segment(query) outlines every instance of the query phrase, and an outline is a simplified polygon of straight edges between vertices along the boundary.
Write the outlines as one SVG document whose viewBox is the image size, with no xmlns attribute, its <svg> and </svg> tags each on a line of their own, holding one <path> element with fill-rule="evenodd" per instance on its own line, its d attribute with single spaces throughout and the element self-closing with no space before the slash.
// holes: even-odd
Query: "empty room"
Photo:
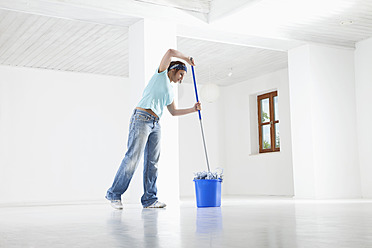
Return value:
<svg viewBox="0 0 372 248">
<path fill-rule="evenodd" d="M 372 2 L 365 0 L 232 0 L 105 0 L 0 0 L 0 247 L 260 247 L 323 247 L 372 247 L 372 162 L 371 103 L 369 97 L 372 90 Z"/>
</svg>

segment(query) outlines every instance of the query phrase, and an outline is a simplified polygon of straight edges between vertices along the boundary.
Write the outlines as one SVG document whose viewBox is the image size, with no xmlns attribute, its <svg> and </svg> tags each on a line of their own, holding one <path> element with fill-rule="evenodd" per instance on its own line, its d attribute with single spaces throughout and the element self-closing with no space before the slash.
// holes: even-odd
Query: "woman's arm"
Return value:
<svg viewBox="0 0 372 248">
<path fill-rule="evenodd" d="M 185 109 L 177 109 L 175 105 L 174 101 L 169 105 L 167 107 L 169 112 L 170 112 L 172 116 L 179 116 L 184 115 L 195 112 L 199 110 L 201 110 L 201 103 L 199 102 L 195 103 L 195 105 L 193 107 Z"/>
<path fill-rule="evenodd" d="M 175 57 L 183 60 L 190 64 L 190 65 L 195 66 L 194 61 L 191 57 L 186 57 L 185 55 L 178 51 L 174 49 L 168 49 L 168 50 L 163 57 L 160 64 L 158 73 L 159 72 L 160 73 L 164 71 L 169 67 L 172 57 Z"/>
</svg>

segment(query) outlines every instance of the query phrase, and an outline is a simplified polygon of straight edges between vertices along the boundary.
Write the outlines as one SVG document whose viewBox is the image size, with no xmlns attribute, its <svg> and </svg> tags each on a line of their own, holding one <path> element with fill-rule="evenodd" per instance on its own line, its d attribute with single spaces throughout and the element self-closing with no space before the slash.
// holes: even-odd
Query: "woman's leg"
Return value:
<svg viewBox="0 0 372 248">
<path fill-rule="evenodd" d="M 157 200 L 157 189 L 156 182 L 158 173 L 157 168 L 158 170 L 158 163 L 160 155 L 160 147 L 161 129 L 159 123 L 155 122 L 150 135 L 149 135 L 147 143 L 145 148 L 144 159 L 143 183 L 144 189 L 144 193 L 141 199 L 142 205 L 145 207 L 149 206 Z"/>
<path fill-rule="evenodd" d="M 111 187 L 107 192 L 106 197 L 109 200 L 121 200 L 121 196 L 127 189 L 135 171 L 137 167 L 142 154 L 143 154 L 148 136 L 151 131 L 151 129 L 146 121 L 144 121 L 140 118 L 134 114 L 131 119 L 130 128 L 128 138 L 128 149 L 122 162 L 117 172 L 113 183 Z"/>
</svg>

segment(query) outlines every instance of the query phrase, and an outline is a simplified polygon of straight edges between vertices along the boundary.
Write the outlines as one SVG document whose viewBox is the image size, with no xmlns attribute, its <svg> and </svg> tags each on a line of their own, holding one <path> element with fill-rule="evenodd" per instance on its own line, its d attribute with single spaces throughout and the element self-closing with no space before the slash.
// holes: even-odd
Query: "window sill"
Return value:
<svg viewBox="0 0 372 248">
<path fill-rule="evenodd" d="M 282 152 L 280 151 L 274 151 L 276 152 L 271 152 L 257 153 L 252 153 L 248 155 L 250 156 L 255 156 L 262 155 L 277 154 Z"/>
</svg>

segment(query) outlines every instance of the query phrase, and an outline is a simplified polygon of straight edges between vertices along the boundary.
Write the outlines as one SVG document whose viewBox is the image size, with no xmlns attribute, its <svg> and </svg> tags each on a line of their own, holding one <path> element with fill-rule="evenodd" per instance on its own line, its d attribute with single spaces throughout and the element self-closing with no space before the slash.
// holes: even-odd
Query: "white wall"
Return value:
<svg viewBox="0 0 372 248">
<path fill-rule="evenodd" d="M 220 88 L 221 94 L 217 101 L 210 103 L 202 101 L 202 115 L 209 158 L 212 170 L 221 166 L 224 170 L 224 178 L 222 193 L 226 195 L 293 195 L 293 184 L 291 154 L 289 109 L 288 82 L 288 70 L 282 70 L 271 74 L 236 85 Z M 194 191 L 192 179 L 194 172 L 207 170 L 198 116 L 196 114 L 180 118 L 180 196 L 194 196 Z M 252 134 L 257 137 L 257 101 L 250 101 L 250 97 L 256 98 L 258 94 L 272 90 L 278 90 L 279 98 L 280 125 L 282 152 L 267 154 L 258 154 L 250 148 L 256 146 L 251 139 Z M 180 106 L 190 106 L 195 100 L 193 86 L 189 84 L 180 86 Z M 252 130 L 250 125 L 256 125 Z"/>
<path fill-rule="evenodd" d="M 179 172 L 179 153 L 178 146 L 179 142 L 178 137 L 179 132 L 178 125 L 178 118 L 171 116 L 166 107 L 164 107 L 163 114 L 160 121 L 162 131 L 161 138 L 161 154 L 159 162 L 157 183 L 159 200 L 171 205 L 172 204 L 179 203 L 179 180 L 178 176 Z M 172 48 L 177 49 L 176 28 L 175 24 L 167 22 L 163 22 L 154 20 L 146 19 L 145 46 L 145 63 L 147 70 L 146 75 L 148 79 L 145 83 L 146 85 L 160 64 L 162 58 L 168 49 Z M 177 87 L 174 87 L 174 100 L 177 101 Z M 160 29 L 159 27 L 165 27 Z"/>
<path fill-rule="evenodd" d="M 111 185 L 117 170 L 126 151 L 129 120 L 134 108 L 140 99 L 142 91 L 160 63 L 162 57 L 167 50 L 176 46 L 175 28 L 168 24 L 147 20 L 135 24 L 130 29 L 131 37 L 130 58 L 130 78 L 124 78 L 64 72 L 0 66 L 0 99 L 0 204 L 42 203 L 103 200 L 107 190 Z M 166 109 L 161 121 L 162 129 L 162 154 L 159 162 L 158 195 L 163 202 L 179 202 L 178 161 L 178 119 L 170 116 Z M 143 161 L 142 159 L 127 192 L 123 196 L 124 203 L 140 203 L 140 198 L 143 193 L 142 179 Z M 167 25 L 161 36 L 156 27 Z"/>
<path fill-rule="evenodd" d="M 311 86 L 310 60 L 302 57 L 309 57 L 309 46 L 303 46 L 289 51 L 290 104 L 291 122 L 292 151 L 294 178 L 294 192 L 297 197 L 299 196 L 311 198 L 315 198 L 315 169 L 313 159 L 312 121 L 311 98 L 312 97 Z M 298 78 L 298 83 L 293 83 L 293 81 Z"/>
<path fill-rule="evenodd" d="M 356 128 L 356 113 L 354 67 L 354 52 L 351 50 L 313 45 L 308 45 L 294 49 L 289 52 L 289 64 L 292 130 L 292 138 L 295 185 L 295 197 L 318 198 L 337 198 L 360 197 L 360 180 L 357 151 Z"/>
<path fill-rule="evenodd" d="M 372 72 L 371 68 L 372 60 L 372 38 L 356 43 L 355 59 L 356 91 L 357 115 L 358 141 L 359 160 L 361 177 L 362 192 L 362 196 L 366 198 L 372 198 L 372 182 L 371 178 L 372 174 L 372 159 L 370 155 L 372 148 L 372 134 L 370 126 L 372 122 L 370 93 L 372 92 Z"/>
<path fill-rule="evenodd" d="M 164 54 L 170 48 L 176 48 L 176 34 L 175 25 L 154 20 L 145 19 L 139 21 L 131 26 L 129 30 L 129 61 L 131 105 L 135 107 L 140 100 L 143 90 L 157 69 Z M 178 144 L 178 118 L 171 116 L 165 107 L 160 122 L 162 132 L 161 135 L 161 154 L 158 167 L 158 176 L 157 183 L 159 200 L 164 201 L 169 204 L 179 202 L 179 184 L 178 177 L 179 169 Z M 140 165 L 133 178 L 129 190 L 123 196 L 124 203 L 129 202 L 139 203 L 139 198 L 143 193 L 142 173 L 143 169 L 143 160 L 141 160 Z M 175 100 L 177 100 L 177 91 L 175 91 Z M 157 27 L 168 27 L 163 29 Z"/>
<path fill-rule="evenodd" d="M 223 88 L 223 103 L 225 127 L 225 150 L 226 175 L 225 180 L 225 193 L 232 195 L 284 195 L 289 196 L 293 195 L 293 184 L 290 123 L 289 108 L 288 77 L 288 71 L 285 69 L 239 84 Z M 268 92 L 278 90 L 280 125 L 281 151 L 273 153 L 257 154 L 258 139 L 257 100 L 256 95 Z M 251 135 L 257 138 L 251 140 Z"/>
<path fill-rule="evenodd" d="M 126 141 L 129 120 L 132 110 L 128 105 L 128 99 L 130 95 L 128 88 L 128 79 L 95 75 L 23 68 L 0 66 L 0 196 L 0 203 L 31 203 L 98 200 L 103 200 L 107 189 L 109 188 L 126 148 Z"/>
</svg>

